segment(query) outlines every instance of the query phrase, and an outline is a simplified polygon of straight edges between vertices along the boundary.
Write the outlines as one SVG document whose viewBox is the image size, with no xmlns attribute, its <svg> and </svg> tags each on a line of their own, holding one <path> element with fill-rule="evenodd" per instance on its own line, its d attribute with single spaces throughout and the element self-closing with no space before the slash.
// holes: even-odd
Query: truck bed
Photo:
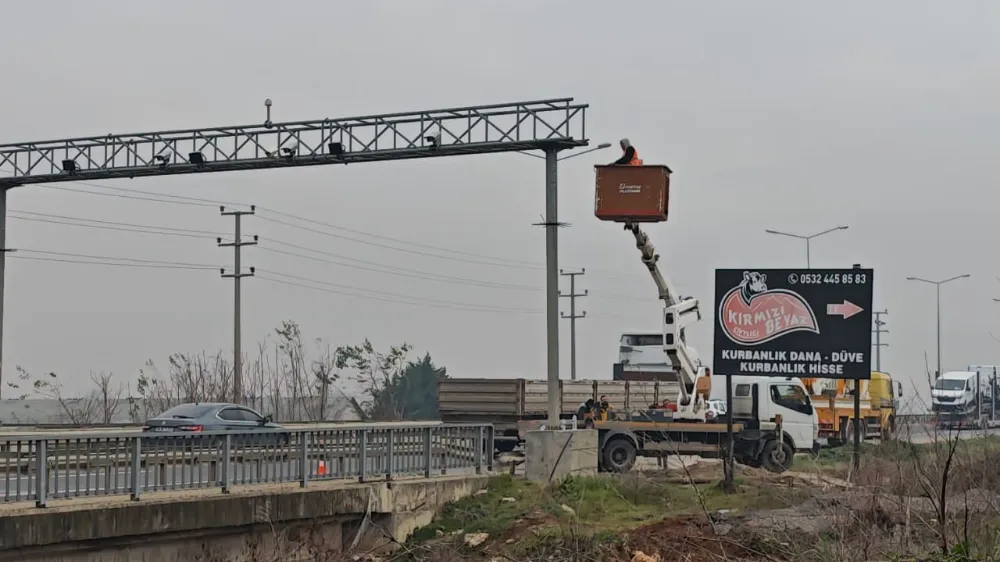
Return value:
<svg viewBox="0 0 1000 562">
<path fill-rule="evenodd" d="M 514 379 L 471 379 L 446 379 L 438 382 L 438 408 L 443 420 L 459 417 L 530 419 L 547 417 L 548 407 L 548 388 L 546 380 Z M 579 380 L 575 381 L 560 381 L 560 392 L 559 401 L 561 414 L 568 417 L 574 415 L 583 402 L 605 395 L 613 408 L 618 410 L 645 409 L 652 404 L 675 399 L 679 391 L 678 383 L 670 381 Z"/>
</svg>

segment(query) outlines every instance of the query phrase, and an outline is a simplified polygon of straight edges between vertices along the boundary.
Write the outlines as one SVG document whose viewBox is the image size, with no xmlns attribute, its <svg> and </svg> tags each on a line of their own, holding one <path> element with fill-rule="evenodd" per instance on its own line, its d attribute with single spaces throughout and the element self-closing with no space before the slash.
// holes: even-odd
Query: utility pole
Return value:
<svg viewBox="0 0 1000 562">
<path fill-rule="evenodd" d="M 5 231 L 6 225 L 7 187 L 0 187 L 0 394 L 2 394 L 2 376 L 3 354 L 3 316 L 6 252 L 11 251 L 6 248 L 6 235 Z"/>
<path fill-rule="evenodd" d="M 546 234 L 546 328 L 547 350 L 547 429 L 556 431 L 560 426 L 561 412 L 559 358 L 559 319 L 558 228 L 562 225 L 558 220 L 558 146 L 545 149 L 545 192 L 546 198 L 544 225 Z"/>
<path fill-rule="evenodd" d="M 258 237 L 254 234 L 252 242 L 242 240 L 241 221 L 242 215 L 255 215 L 255 206 L 251 206 L 249 211 L 227 211 L 223 205 L 220 210 L 222 216 L 234 216 L 234 237 L 232 243 L 224 243 L 221 238 L 216 239 L 219 247 L 234 247 L 234 265 L 233 272 L 228 274 L 223 268 L 220 275 L 224 278 L 232 278 L 234 282 L 234 340 L 233 385 L 234 403 L 241 405 L 244 401 L 242 378 L 241 314 L 241 279 L 245 277 L 252 277 L 254 273 L 254 267 L 249 268 L 249 273 L 242 272 L 241 257 L 241 247 L 256 245 Z"/>
<path fill-rule="evenodd" d="M 874 319 L 874 324 L 873 333 L 875 336 L 875 341 L 873 345 L 875 346 L 875 370 L 881 372 L 881 347 L 890 345 L 887 343 L 883 343 L 881 340 L 881 334 L 890 332 L 882 327 L 888 322 L 881 320 L 881 315 L 888 315 L 887 310 L 873 311 Z"/>
<path fill-rule="evenodd" d="M 582 297 L 587 296 L 588 291 L 584 289 L 583 293 L 576 293 L 575 286 L 575 280 L 576 276 L 585 275 L 585 268 L 575 272 L 568 272 L 560 269 L 559 274 L 570 278 L 570 290 L 569 294 L 564 294 L 560 291 L 559 297 L 566 297 L 570 299 L 570 315 L 562 314 L 561 317 L 570 320 L 571 358 L 571 380 L 576 380 L 576 335 L 575 324 L 577 318 L 586 318 L 586 310 L 578 315 L 576 311 L 575 301 L 577 297 Z"/>
</svg>

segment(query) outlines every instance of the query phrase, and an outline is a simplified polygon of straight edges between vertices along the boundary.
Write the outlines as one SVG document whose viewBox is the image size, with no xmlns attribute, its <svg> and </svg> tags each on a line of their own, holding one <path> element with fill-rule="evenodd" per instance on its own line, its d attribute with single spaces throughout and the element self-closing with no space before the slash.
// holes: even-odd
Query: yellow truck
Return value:
<svg viewBox="0 0 1000 562">
<path fill-rule="evenodd" d="M 809 392 L 818 417 L 820 438 L 825 438 L 829 446 L 836 446 L 853 441 L 854 429 L 854 393 L 856 382 L 851 380 L 802 378 L 802 380 Z M 861 403 L 861 411 L 862 435 L 864 439 L 888 439 L 895 435 L 896 413 L 902 393 L 902 385 L 885 372 L 874 371 L 871 375 L 871 379 L 860 381 Z"/>
</svg>

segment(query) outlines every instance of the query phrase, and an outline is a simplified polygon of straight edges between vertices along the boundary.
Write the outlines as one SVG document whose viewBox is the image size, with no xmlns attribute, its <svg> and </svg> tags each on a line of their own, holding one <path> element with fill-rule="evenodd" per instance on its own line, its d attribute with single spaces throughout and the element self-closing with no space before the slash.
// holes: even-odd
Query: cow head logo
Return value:
<svg viewBox="0 0 1000 562">
<path fill-rule="evenodd" d="M 815 314 L 808 303 L 796 292 L 785 289 L 768 289 L 766 274 L 753 271 L 745 271 L 741 282 L 726 293 L 720 303 L 718 312 L 720 325 L 728 338 L 735 343 L 745 346 L 753 346 L 768 342 L 787 334 L 806 331 L 818 334 L 819 330 Z"/>
</svg>

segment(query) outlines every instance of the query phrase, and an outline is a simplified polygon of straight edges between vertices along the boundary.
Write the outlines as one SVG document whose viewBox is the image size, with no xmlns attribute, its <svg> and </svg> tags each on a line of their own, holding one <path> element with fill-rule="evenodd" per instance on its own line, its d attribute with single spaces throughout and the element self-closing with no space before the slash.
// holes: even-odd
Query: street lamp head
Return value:
<svg viewBox="0 0 1000 562">
<path fill-rule="evenodd" d="M 914 281 L 919 280 L 915 277 L 909 276 L 911 277 L 906 277 L 906 280 L 910 281 Z"/>
<path fill-rule="evenodd" d="M 611 143 L 602 143 L 597 146 L 598 149 L 606 149 L 611 147 L 612 146 Z"/>
<path fill-rule="evenodd" d="M 842 225 L 837 227 L 837 230 L 846 230 L 850 227 L 846 225 Z"/>
</svg>

